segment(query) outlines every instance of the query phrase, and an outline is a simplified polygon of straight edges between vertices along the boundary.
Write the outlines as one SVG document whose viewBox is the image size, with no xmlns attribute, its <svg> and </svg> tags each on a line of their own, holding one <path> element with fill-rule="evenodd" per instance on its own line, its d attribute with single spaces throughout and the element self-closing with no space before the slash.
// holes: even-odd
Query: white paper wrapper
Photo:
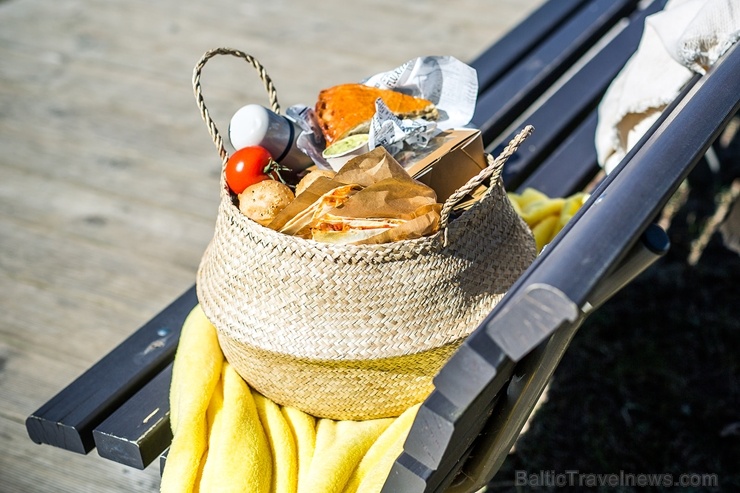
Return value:
<svg viewBox="0 0 740 493">
<path fill-rule="evenodd" d="M 397 155 L 405 146 L 409 146 L 413 149 L 425 148 L 428 143 L 440 130 L 435 122 L 431 122 L 420 118 L 412 120 L 408 119 L 400 119 L 391 112 L 380 97 L 376 102 L 376 113 L 371 122 L 369 134 L 368 145 L 371 150 L 380 146 L 385 147 L 391 155 Z"/>
<path fill-rule="evenodd" d="M 376 74 L 360 82 L 371 87 L 394 90 L 434 102 L 439 114 L 438 121 L 432 122 L 422 119 L 398 119 L 380 99 L 376 102 L 376 113 L 371 123 L 369 146 L 370 150 L 382 145 L 393 155 L 404 149 L 423 149 L 432 137 L 442 131 L 465 126 L 469 123 L 474 113 L 478 88 L 476 70 L 451 56 L 428 56 L 413 59 L 390 71 Z M 332 169 L 321 155 L 325 147 L 325 143 L 312 108 L 302 105 L 297 105 L 287 109 L 287 114 L 297 121 L 303 131 L 297 141 L 297 146 L 312 158 L 319 168 Z"/>
<path fill-rule="evenodd" d="M 440 115 L 436 123 L 441 131 L 468 125 L 474 113 L 478 90 L 477 73 L 473 68 L 451 56 L 429 56 L 413 59 L 391 71 L 374 75 L 363 81 L 365 85 L 385 89 L 397 90 L 413 96 L 427 99 L 436 105 Z"/>
</svg>

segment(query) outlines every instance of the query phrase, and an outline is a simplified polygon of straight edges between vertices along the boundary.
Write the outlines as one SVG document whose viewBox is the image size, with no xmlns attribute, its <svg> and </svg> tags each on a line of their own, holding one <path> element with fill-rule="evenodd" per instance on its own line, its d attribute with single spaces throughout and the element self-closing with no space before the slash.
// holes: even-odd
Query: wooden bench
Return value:
<svg viewBox="0 0 740 493">
<path fill-rule="evenodd" d="M 740 106 L 740 51 L 733 48 L 707 76 L 695 78 L 614 172 L 601 181 L 586 204 L 527 271 L 435 378 L 435 389 L 420 409 L 402 454 L 397 460 L 383 490 L 389 492 L 475 491 L 495 475 L 582 320 L 668 248 L 665 234 L 651 223 Z M 550 0 L 471 63 L 479 75 L 479 96 L 473 124 L 480 128 L 487 148 L 495 154 L 523 124 L 533 124 L 536 132 L 507 164 L 502 177 L 509 191 L 532 187 L 552 196 L 565 196 L 582 189 L 598 175 L 594 138 L 597 105 L 607 87 L 639 44 L 644 17 L 663 8 L 665 0 Z M 181 325 L 197 301 L 193 286 L 30 416 L 25 423 L 31 440 L 85 454 L 96 448 L 101 456 L 137 468 L 144 468 L 164 453 L 171 439 L 168 396 L 171 369 Z"/>
</svg>

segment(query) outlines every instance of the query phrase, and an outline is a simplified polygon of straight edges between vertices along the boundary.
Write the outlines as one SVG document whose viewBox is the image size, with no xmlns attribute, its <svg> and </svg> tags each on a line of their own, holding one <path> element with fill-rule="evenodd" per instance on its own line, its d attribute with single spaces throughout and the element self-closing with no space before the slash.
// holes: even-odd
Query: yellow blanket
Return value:
<svg viewBox="0 0 740 493">
<path fill-rule="evenodd" d="M 362 421 L 337 421 L 316 418 L 293 408 L 280 406 L 251 390 L 224 358 L 219 346 L 215 329 L 203 314 L 201 307 L 196 305 L 184 323 L 174 365 L 170 395 L 173 438 L 161 482 L 161 493 L 208 492 L 290 493 L 379 492 L 395 458 L 401 453 L 404 441 L 419 405 L 410 408 L 399 417 Z"/>
<path fill-rule="evenodd" d="M 170 396 L 173 437 L 161 483 L 161 493 L 227 493 L 231 492 L 270 493 L 360 493 L 379 492 L 395 460 L 400 454 L 419 405 L 411 407 L 399 417 L 361 421 L 338 421 L 316 418 L 294 408 L 280 406 L 251 389 L 225 360 L 218 342 L 215 327 L 208 321 L 200 307 L 196 305 L 184 323 L 174 364 Z M 578 194 L 568 198 L 551 199 L 529 188 L 521 194 L 509 194 L 512 204 L 533 231 L 539 251 L 551 240 L 583 203 L 586 195 Z"/>
</svg>

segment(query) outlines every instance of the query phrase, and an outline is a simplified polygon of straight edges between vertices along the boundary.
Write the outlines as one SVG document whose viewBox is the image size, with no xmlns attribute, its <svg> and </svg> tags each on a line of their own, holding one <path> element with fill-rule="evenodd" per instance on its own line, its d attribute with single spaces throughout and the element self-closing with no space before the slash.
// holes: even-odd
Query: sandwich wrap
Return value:
<svg viewBox="0 0 740 493">
<path fill-rule="evenodd" d="M 267 226 L 277 231 L 319 241 L 344 244 L 373 244 L 416 238 L 433 233 L 439 229 L 441 205 L 437 202 L 436 193 L 429 187 L 413 179 L 384 148 L 380 147 L 348 162 L 334 178 L 320 177 L 305 190 Z"/>
</svg>

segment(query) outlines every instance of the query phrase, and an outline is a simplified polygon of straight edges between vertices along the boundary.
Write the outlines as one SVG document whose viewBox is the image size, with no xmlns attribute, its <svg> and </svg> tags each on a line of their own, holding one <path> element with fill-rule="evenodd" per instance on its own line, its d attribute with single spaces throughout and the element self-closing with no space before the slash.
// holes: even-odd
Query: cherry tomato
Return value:
<svg viewBox="0 0 740 493">
<path fill-rule="evenodd" d="M 234 193 L 238 194 L 248 187 L 258 182 L 274 177 L 274 172 L 277 167 L 270 154 L 266 149 L 260 146 L 248 146 L 238 150 L 228 159 L 225 169 L 225 179 L 228 186 Z"/>
</svg>

